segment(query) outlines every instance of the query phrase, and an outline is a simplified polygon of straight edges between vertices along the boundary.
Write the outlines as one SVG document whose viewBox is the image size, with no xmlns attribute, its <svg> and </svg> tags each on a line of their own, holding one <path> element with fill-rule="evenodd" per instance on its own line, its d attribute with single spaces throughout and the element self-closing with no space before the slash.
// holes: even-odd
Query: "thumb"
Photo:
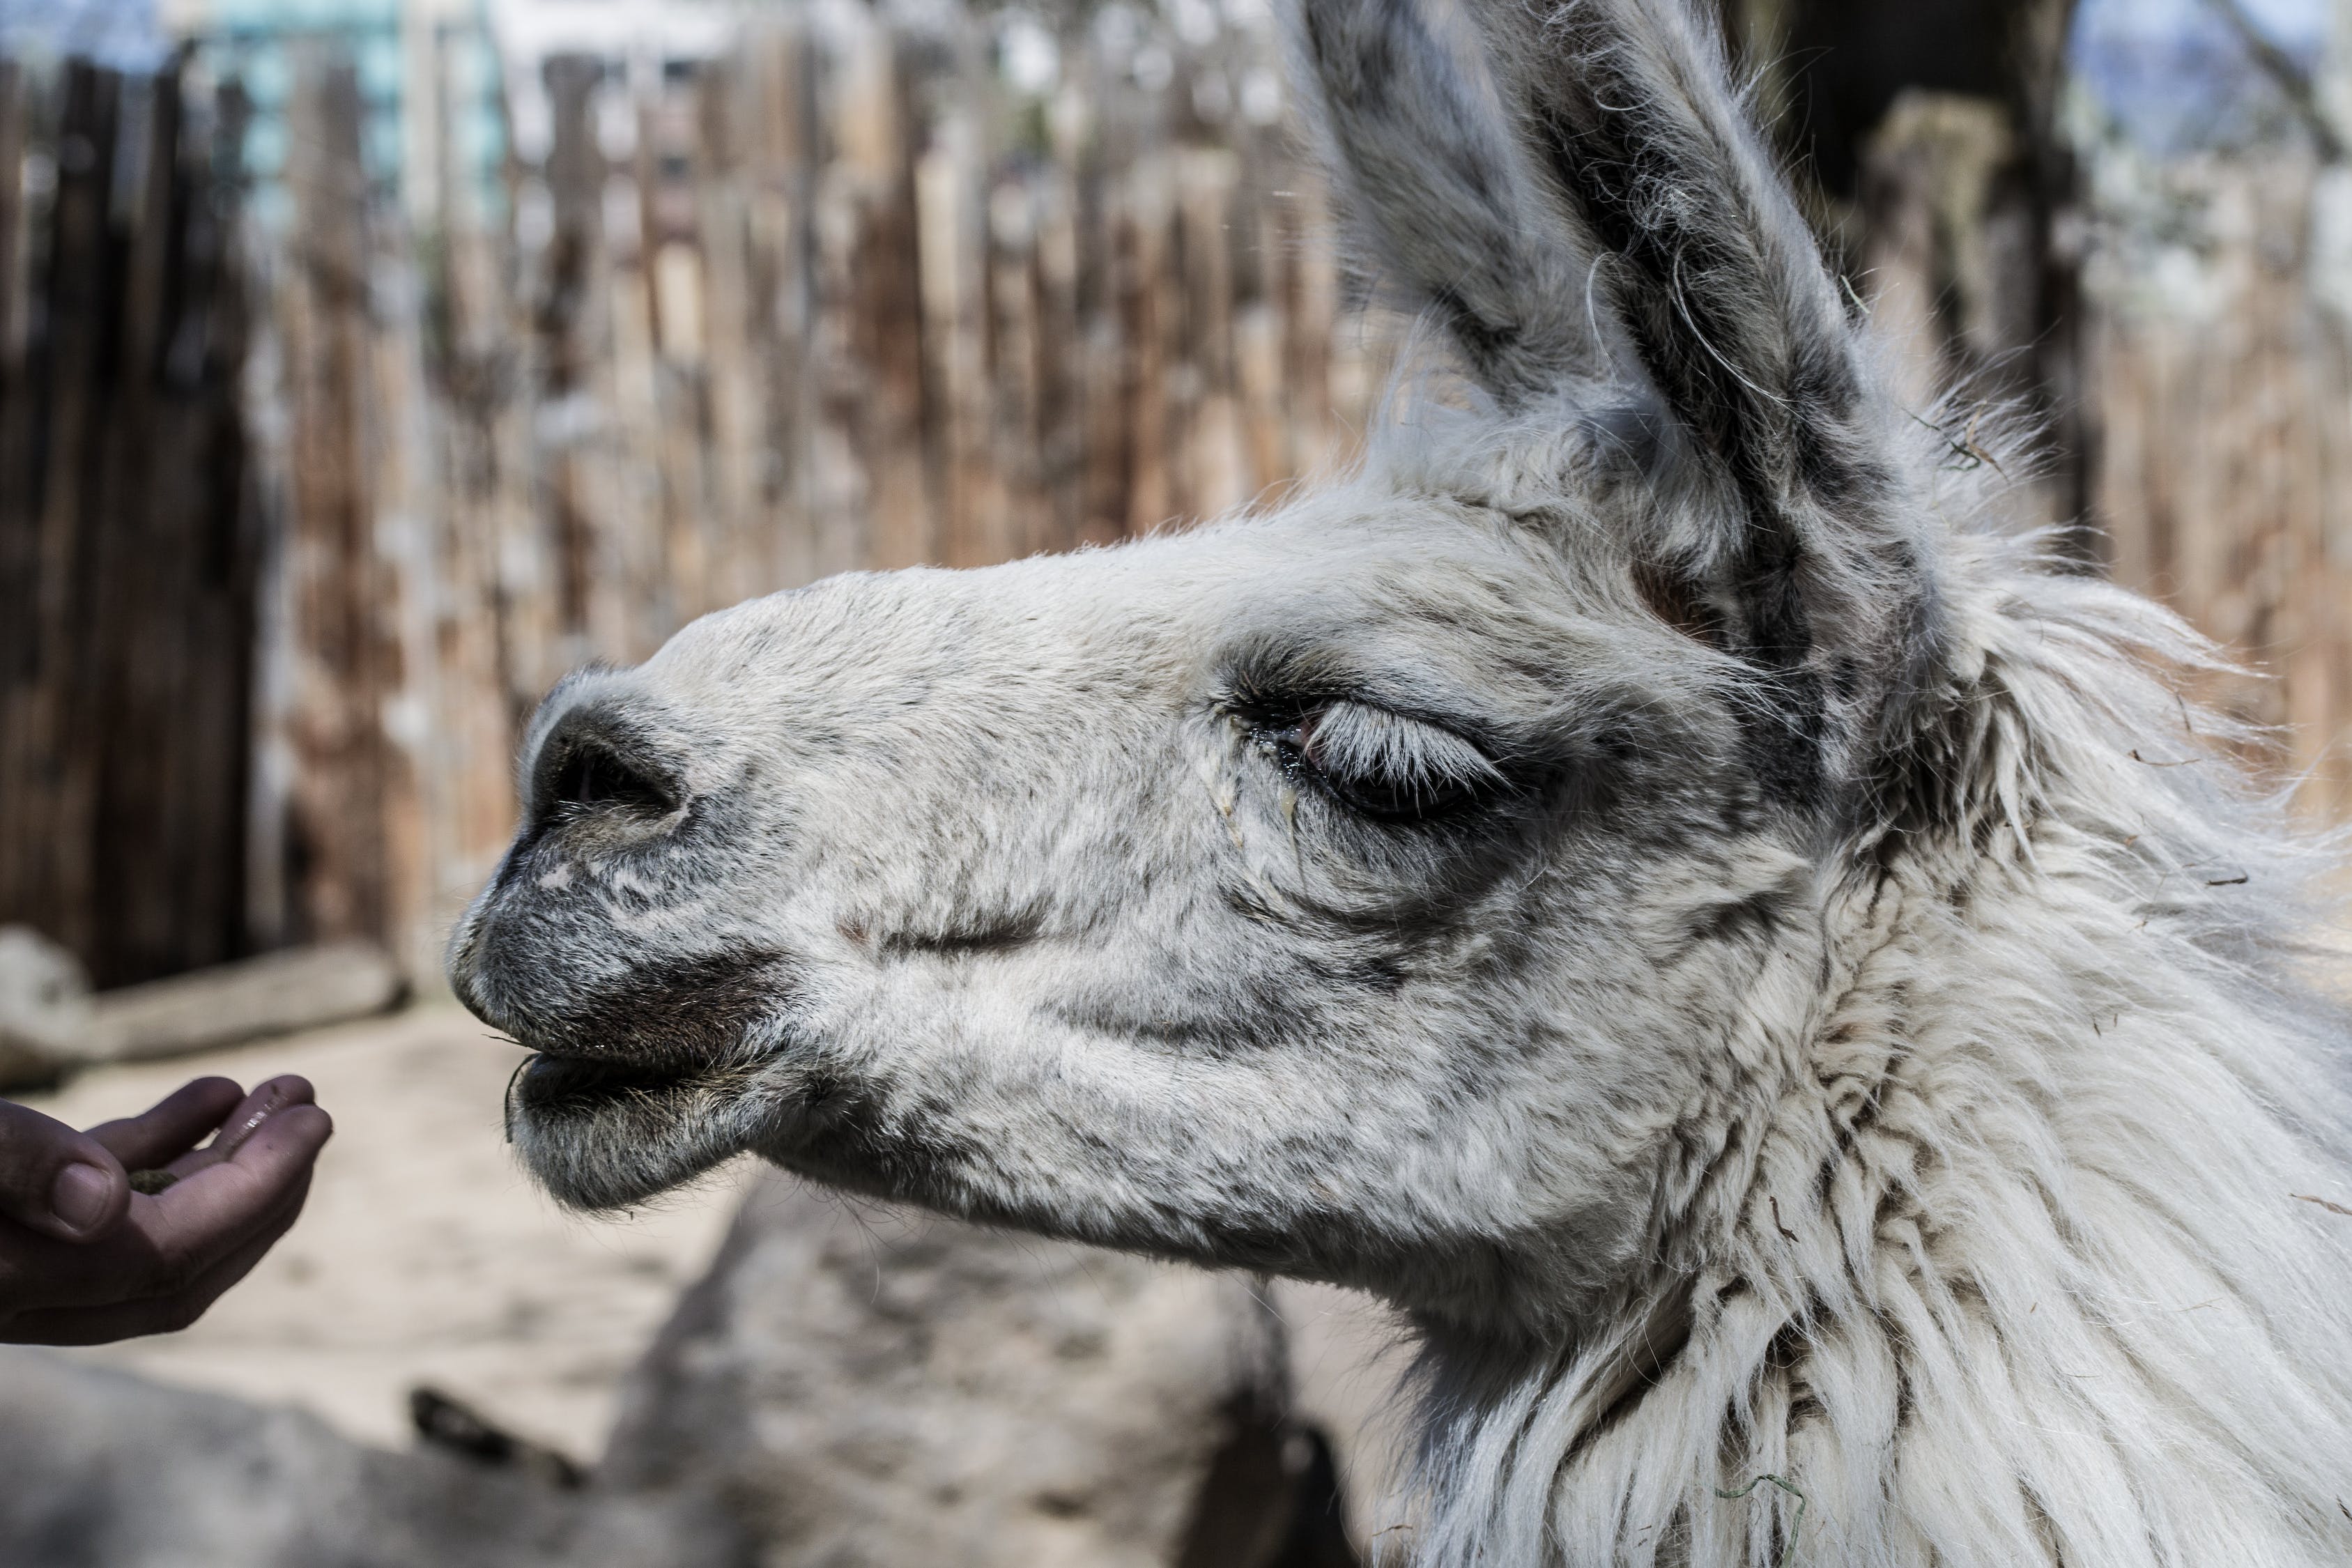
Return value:
<svg viewBox="0 0 2352 1568">
<path fill-rule="evenodd" d="M 89 1241 L 109 1231 L 126 1213 L 131 1194 L 127 1176 L 118 1160 L 95 1140 L 68 1125 L 12 1102 L 0 1100 L 0 1215 L 40 1234 L 67 1242 Z"/>
</svg>

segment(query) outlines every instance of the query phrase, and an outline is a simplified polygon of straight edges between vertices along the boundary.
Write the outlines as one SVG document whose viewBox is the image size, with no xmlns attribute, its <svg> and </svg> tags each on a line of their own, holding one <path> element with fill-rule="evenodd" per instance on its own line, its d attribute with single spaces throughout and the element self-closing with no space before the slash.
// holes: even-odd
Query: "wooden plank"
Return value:
<svg viewBox="0 0 2352 1568">
<path fill-rule="evenodd" d="M 1034 175 L 1034 289 L 1035 419 L 1040 508 L 1027 542 L 1031 552 L 1075 549 L 1083 538 L 1087 505 L 1087 345 L 1083 331 L 1084 268 L 1079 240 L 1080 195 L 1077 175 L 1066 154 Z"/>
<path fill-rule="evenodd" d="M 751 98 L 753 173 L 747 221 L 758 384 L 751 391 L 759 416 L 756 514 L 764 566 L 762 590 L 800 586 L 822 574 L 811 490 L 813 423 L 811 341 L 815 242 L 813 208 L 818 142 L 815 48 L 797 20 L 755 31 L 751 52 L 755 67 L 744 84 Z"/>
<path fill-rule="evenodd" d="M 1120 62 L 1090 52 L 1081 83 L 1091 135 L 1070 152 L 1076 165 L 1075 220 L 1076 356 L 1081 366 L 1076 395 L 1083 451 L 1080 506 L 1073 544 L 1105 544 L 1126 537 L 1129 521 L 1133 431 L 1127 415 L 1131 371 L 1126 294 L 1133 261 L 1120 243 L 1132 138 L 1124 116 L 1113 112 L 1121 100 Z"/>
<path fill-rule="evenodd" d="M 1301 166 L 1288 184 L 1286 245 L 1288 258 L 1282 298 L 1288 333 L 1286 376 L 1294 440 L 1291 464 L 1300 473 L 1325 471 L 1343 459 L 1348 444 L 1333 402 L 1340 290 L 1335 226 L 1326 186 L 1316 172 Z"/>
<path fill-rule="evenodd" d="M 34 102 L 25 71 L 13 60 L 0 59 L 0 796 L 20 805 L 0 819 L 0 921 L 27 919 L 38 900 L 38 839 L 28 805 L 42 788 L 39 773 L 46 750 L 39 690 L 41 638 L 41 539 L 38 505 L 40 423 L 45 411 L 27 343 L 34 289 L 32 243 L 22 170 L 31 138 Z"/>
<path fill-rule="evenodd" d="M 57 174 L 46 281 L 47 321 L 38 381 L 46 414 L 40 464 L 35 705 L 29 737 L 37 770 L 20 805 L 32 866 L 25 885 L 37 925 L 91 968 L 102 955 L 94 860 L 100 734 L 97 726 L 75 720 L 98 710 L 100 673 L 98 654 L 116 623 L 100 594 L 89 516 L 100 452 L 116 260 L 109 220 L 120 80 L 80 61 L 67 68 L 55 155 Z"/>
<path fill-rule="evenodd" d="M 740 58 L 711 62 L 694 84 L 698 151 L 692 165 L 705 329 L 699 414 L 701 519 L 709 554 L 698 597 L 703 610 L 723 607 L 763 591 L 769 584 L 760 523 L 763 434 L 758 405 L 761 379 L 758 359 L 767 338 L 761 301 L 754 295 L 760 268 L 752 226 L 757 103 L 751 84 L 757 68 Z"/>
<path fill-rule="evenodd" d="M 1156 147 L 1126 171 L 1114 221 L 1121 339 L 1125 352 L 1120 387 L 1127 462 L 1123 533 L 1147 533 L 1171 519 L 1176 502 L 1171 450 L 1180 434 L 1175 426 L 1186 410 L 1182 400 L 1171 398 L 1171 352 L 1181 353 L 1181 304 L 1171 233 L 1174 216 L 1173 172 L 1170 154 Z"/>
<path fill-rule="evenodd" d="M 208 143 L 182 140 L 173 214 L 179 235 L 174 312 L 160 367 L 183 480 L 170 488 L 175 516 L 165 525 L 185 534 L 189 572 L 180 724 L 190 762 L 182 773 L 192 846 L 182 895 L 191 936 L 178 961 L 188 965 L 220 963 L 250 951 L 250 845 L 259 542 L 245 398 L 256 281 L 245 268 L 242 153 L 251 107 L 233 86 L 215 92 Z"/>
<path fill-rule="evenodd" d="M 437 744 L 431 794 L 431 909 L 448 912 L 478 889 L 506 845 L 515 816 L 511 761 L 516 722 L 505 640 L 517 621 L 501 561 L 516 513 L 527 515 L 528 456 L 518 437 L 520 395 L 513 344 L 522 338 L 502 273 L 511 256 L 485 221 L 484 205 L 453 137 L 434 142 L 442 163 L 435 184 L 425 295 L 436 313 L 426 364 L 433 517 L 439 574 L 431 608 L 436 681 L 431 719 Z M 436 119 L 448 121 L 470 80 L 472 35 L 445 22 L 432 30 L 428 81 Z"/>
<path fill-rule="evenodd" d="M 367 191 L 361 155 L 361 100 L 353 69 L 319 51 L 306 51 L 289 106 L 289 183 L 299 238 L 278 291 L 278 326 L 285 362 L 288 431 L 280 557 L 285 622 L 287 685 L 273 718 L 290 761 L 284 805 L 288 935 L 296 940 L 384 939 L 394 918 L 385 800 L 404 763 L 385 742 L 383 698 L 401 682 L 396 652 L 378 616 L 388 589 L 376 557 L 369 460 L 371 360 Z"/>
<path fill-rule="evenodd" d="M 162 1059 L 370 1016 L 396 1005 L 408 991 L 401 967 L 383 948 L 362 941 L 294 949 L 101 994 L 92 998 L 85 1034 L 68 1047 L 68 1065 L 75 1067 Z"/>
<path fill-rule="evenodd" d="M 878 27 L 861 43 L 842 101 L 844 161 L 855 182 L 855 238 L 847 295 L 847 348 L 862 374 L 853 439 L 865 478 L 866 510 L 865 564 L 883 570 L 939 560 L 939 510 L 925 432 L 928 421 L 923 308 L 915 170 L 920 149 L 915 112 L 913 49 L 888 29 Z"/>
<path fill-rule="evenodd" d="M 593 462 L 605 474 L 601 500 L 605 573 L 625 599 L 613 617 L 627 625 L 622 645 L 607 645 L 598 657 L 619 660 L 640 657 L 650 641 L 681 623 L 681 579 L 698 585 L 702 573 L 701 540 L 682 528 L 675 531 L 674 466 L 667 455 L 673 404 L 664 358 L 660 269 L 673 239 L 662 181 L 666 117 L 654 88 L 630 81 L 605 89 L 621 98 L 613 119 L 634 128 L 627 157 L 614 160 L 604 179 L 607 226 L 603 233 L 602 334 L 582 350 L 604 357 L 590 369 L 582 405 L 603 409 L 599 426 L 580 437 L 600 450 L 579 453 L 574 461 Z M 583 643 L 580 654 L 596 654 L 593 643 Z"/>
<path fill-rule="evenodd" d="M 935 474 L 937 558 L 950 566 L 975 566 L 1003 558 L 1003 499 L 991 457 L 985 274 L 987 189 L 974 115 L 964 108 L 950 113 L 934 131 L 933 145 L 916 159 L 915 180 L 927 419 L 925 464 Z"/>
<path fill-rule="evenodd" d="M 0 400 L 5 400 L 22 364 L 26 318 L 27 279 L 24 257 L 26 182 L 23 172 L 27 148 L 30 110 L 28 85 L 23 67 L 14 59 L 0 57 L 0 168 L 12 177 L 0 178 Z"/>
<path fill-rule="evenodd" d="M 552 564 L 559 645 L 541 652 L 545 682 L 593 655 L 598 640 L 618 641 L 611 617 L 596 614 L 604 552 L 596 510 L 610 494 L 601 490 L 586 447 L 603 416 L 596 385 L 609 308 L 603 241 L 604 164 L 592 118 L 592 96 L 602 77 L 602 63 L 585 55 L 560 55 L 548 59 L 542 71 L 552 110 L 552 144 L 544 173 L 552 228 L 541 264 L 535 314 L 537 362 L 535 394 L 541 404 L 540 488 Z"/>
<path fill-rule="evenodd" d="M 660 614 L 658 625 L 645 625 L 628 658 L 643 657 L 680 625 L 718 605 L 716 581 L 728 555 L 728 529 L 713 512 L 713 459 L 709 417 L 710 235 L 703 226 L 702 189 L 712 178 L 723 179 L 727 152 L 711 135 L 724 131 L 723 121 L 698 113 L 708 97 L 694 83 L 666 79 L 657 90 L 641 97 L 640 187 L 651 213 L 645 278 L 656 349 L 652 369 L 656 405 L 650 464 L 655 479 L 649 550 L 637 552 Z"/>
<path fill-rule="evenodd" d="M 1185 474 L 1178 510 L 1191 521 L 1213 518 L 1243 504 L 1256 488 L 1242 431 L 1235 311 L 1234 208 L 1240 186 L 1238 162 L 1229 148 L 1188 149 L 1177 165 L 1181 231 L 1181 294 L 1194 405 L 1182 465 Z"/>
<path fill-rule="evenodd" d="M 1000 180 L 988 194 L 987 271 L 990 355 L 987 421 L 992 468 L 999 487 L 996 531 L 985 547 L 994 559 L 1011 559 L 1055 547 L 1053 500 L 1048 486 L 1042 331 L 1043 302 L 1047 289 L 1041 259 L 1040 236 L 1050 195 L 1046 184 L 1015 174 Z"/>
<path fill-rule="evenodd" d="M 178 863 L 208 826 L 181 816 L 190 785 L 181 682 L 190 658 L 205 657 L 184 640 L 194 571 L 191 533 L 169 510 L 175 488 L 158 483 L 165 474 L 182 479 L 188 453 L 158 449 L 178 428 L 168 429 L 156 395 L 171 277 L 179 259 L 172 219 L 179 103 L 175 80 L 131 78 L 123 80 L 120 175 L 125 184 L 110 205 L 131 220 L 114 242 L 122 259 L 114 309 L 114 353 L 86 528 L 99 583 L 97 596 L 112 618 L 94 649 L 100 702 L 88 719 L 98 730 L 92 849 L 97 936 L 86 961 L 100 985 L 121 985 L 188 967 L 189 915 L 177 898 Z"/>
</svg>

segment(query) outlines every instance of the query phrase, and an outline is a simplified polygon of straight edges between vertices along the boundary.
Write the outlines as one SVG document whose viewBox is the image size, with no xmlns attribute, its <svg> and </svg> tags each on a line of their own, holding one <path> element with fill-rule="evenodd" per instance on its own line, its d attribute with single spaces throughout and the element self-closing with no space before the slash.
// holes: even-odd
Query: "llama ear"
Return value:
<svg viewBox="0 0 2352 1568">
<path fill-rule="evenodd" d="M 1924 511 L 1909 503 L 1882 400 L 1871 393 L 1859 331 L 1794 196 L 1732 92 L 1718 32 L 1687 0 L 1470 0 L 1523 160 L 1556 199 L 1574 251 L 1594 258 L 1592 296 L 1667 420 L 1651 492 L 1702 498 L 1688 508 L 1664 503 L 1633 547 L 1637 560 L 1705 606 L 1718 646 L 1771 674 L 1751 737 L 1759 774 L 1780 794 L 1822 799 L 1824 782 L 1885 777 L 1912 732 L 1912 703 L 1934 685 L 1947 635 Z"/>
<path fill-rule="evenodd" d="M 1868 395 L 1860 342 L 1811 229 L 1732 93 L 1719 40 L 1683 0 L 1465 0 L 1486 43 L 1486 70 L 1466 62 L 1429 19 L 1448 0 L 1299 0 L 1294 34 L 1357 219 L 1391 274 L 1447 324 L 1471 371 L 1508 410 L 1549 397 L 1582 413 L 1641 468 L 1632 553 L 1653 603 L 1684 606 L 1709 641 L 1774 678 L 1759 692 L 1759 769 L 1786 790 L 1804 791 L 1826 771 L 1858 777 L 1904 724 L 1905 694 L 1924 689 L 1942 641 L 1927 548 L 1897 475 L 1882 404 Z"/>
<path fill-rule="evenodd" d="M 1559 199 L 1576 250 L 1599 259 L 1593 287 L 1655 394 L 1694 447 L 1735 485 L 1765 548 L 1811 503 L 1839 510 L 1871 491 L 1880 468 L 1875 441 L 1867 430 L 1858 341 L 1824 259 L 1787 185 L 1733 96 L 1717 29 L 1694 16 L 1688 0 L 1472 0 L 1503 97 L 1515 118 L 1520 155 Z"/>
<path fill-rule="evenodd" d="M 1313 119 L 1325 138 L 1359 241 L 1383 268 L 1384 281 L 1434 315 L 1451 334 L 1469 372 L 1507 408 L 1554 390 L 1568 379 L 1605 377 L 1609 362 L 1585 305 L 1582 272 L 1559 214 L 1514 142 L 1511 125 L 1475 60 L 1476 38 L 1448 38 L 1422 7 L 1434 0 L 1298 0 L 1286 12 L 1297 76 L 1320 100 Z"/>
<path fill-rule="evenodd" d="M 1792 484 L 1833 500 L 1857 477 L 1840 435 L 1861 402 L 1857 346 L 1830 273 L 1792 197 L 1730 94 L 1720 42 L 1679 0 L 1467 0 L 1489 62 L 1486 69 L 1442 26 L 1448 0 L 1295 0 L 1290 35 L 1360 237 L 1393 283 L 1445 324 L 1472 374 L 1508 406 L 1583 384 L 1638 387 L 1767 514 L 1786 505 Z"/>
</svg>

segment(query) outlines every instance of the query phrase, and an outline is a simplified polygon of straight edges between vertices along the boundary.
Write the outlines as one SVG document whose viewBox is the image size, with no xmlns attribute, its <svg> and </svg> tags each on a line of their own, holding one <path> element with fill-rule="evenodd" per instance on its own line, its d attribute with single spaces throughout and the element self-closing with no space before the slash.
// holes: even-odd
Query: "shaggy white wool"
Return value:
<svg viewBox="0 0 2352 1568">
<path fill-rule="evenodd" d="M 541 1054 L 513 1087 L 509 1128 L 532 1169 L 570 1203 L 631 1204 L 747 1149 L 816 1180 L 1053 1236 L 1371 1289 L 1408 1310 L 1422 1332 L 1427 1516 L 1389 1541 L 1431 1568 L 2311 1568 L 2352 1561 L 2352 1026 L 2316 983 L 2321 885 L 2344 857 L 2246 784 L 2241 735 L 2186 694 L 2214 652 L 2160 608 L 2076 573 L 2007 526 L 1976 410 L 1902 411 L 1682 0 L 1482 0 L 1474 48 L 1405 0 L 1303 0 L 1293 41 L 1359 228 L 1450 368 L 1402 383 L 1362 471 L 1275 510 L 1073 558 L 840 579 L 698 622 L 641 669 L 585 674 L 550 697 L 525 750 L 526 827 L 451 943 L 458 994 Z"/>
<path fill-rule="evenodd" d="M 2313 988 L 2323 878 L 2341 870 L 2339 848 L 2246 787 L 2230 724 L 2182 700 L 2184 677 L 2215 668 L 2213 650 L 2165 611 L 2008 543 L 1973 541 L 1968 742 L 1952 755 L 1953 832 L 1850 845 L 1825 909 L 1835 974 L 1779 1019 L 1759 1014 L 1726 1080 L 1692 1118 L 1705 1140 L 1663 1187 L 1648 1273 L 1571 1343 L 1536 1356 L 1434 1334 L 1425 1358 L 1431 1507 L 1413 1559 L 1427 1563 L 1830 1564 L 2311 1565 L 2352 1561 L 2352 1219 L 2340 1212 L 2352 1167 L 2344 1014 Z"/>
</svg>

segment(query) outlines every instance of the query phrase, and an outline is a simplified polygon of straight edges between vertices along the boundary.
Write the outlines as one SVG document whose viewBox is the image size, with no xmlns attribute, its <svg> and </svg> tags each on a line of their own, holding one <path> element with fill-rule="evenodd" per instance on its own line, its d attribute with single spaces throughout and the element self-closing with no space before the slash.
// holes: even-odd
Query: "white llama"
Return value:
<svg viewBox="0 0 2352 1568">
<path fill-rule="evenodd" d="M 1874 1568 L 2305 1568 L 2352 1563 L 2352 1215 L 2346 1016 L 2305 978 L 2313 882 L 2336 864 L 2255 796 L 2177 684 L 2210 650 L 2161 609 L 2063 567 L 1994 524 L 1985 469 L 1891 402 L 1832 279 L 1681 0 L 1487 0 L 1461 41 L 1405 0 L 1306 0 L 1295 43 L 1353 210 L 1387 277 L 1427 311 L 1456 373 L 1413 383 L 1357 477 L 1307 499 L 1126 547 L 973 572 L 850 576 L 706 618 L 639 669 L 580 676 L 550 698 L 527 744 L 528 826 L 452 943 L 452 979 L 470 1006 L 541 1053 L 511 1091 L 512 1136 L 549 1186 L 579 1205 L 632 1204 L 746 1149 L 833 1186 L 1101 1245 L 1366 1288 L 1405 1308 L 1425 1340 L 1423 1563 Z"/>
</svg>

